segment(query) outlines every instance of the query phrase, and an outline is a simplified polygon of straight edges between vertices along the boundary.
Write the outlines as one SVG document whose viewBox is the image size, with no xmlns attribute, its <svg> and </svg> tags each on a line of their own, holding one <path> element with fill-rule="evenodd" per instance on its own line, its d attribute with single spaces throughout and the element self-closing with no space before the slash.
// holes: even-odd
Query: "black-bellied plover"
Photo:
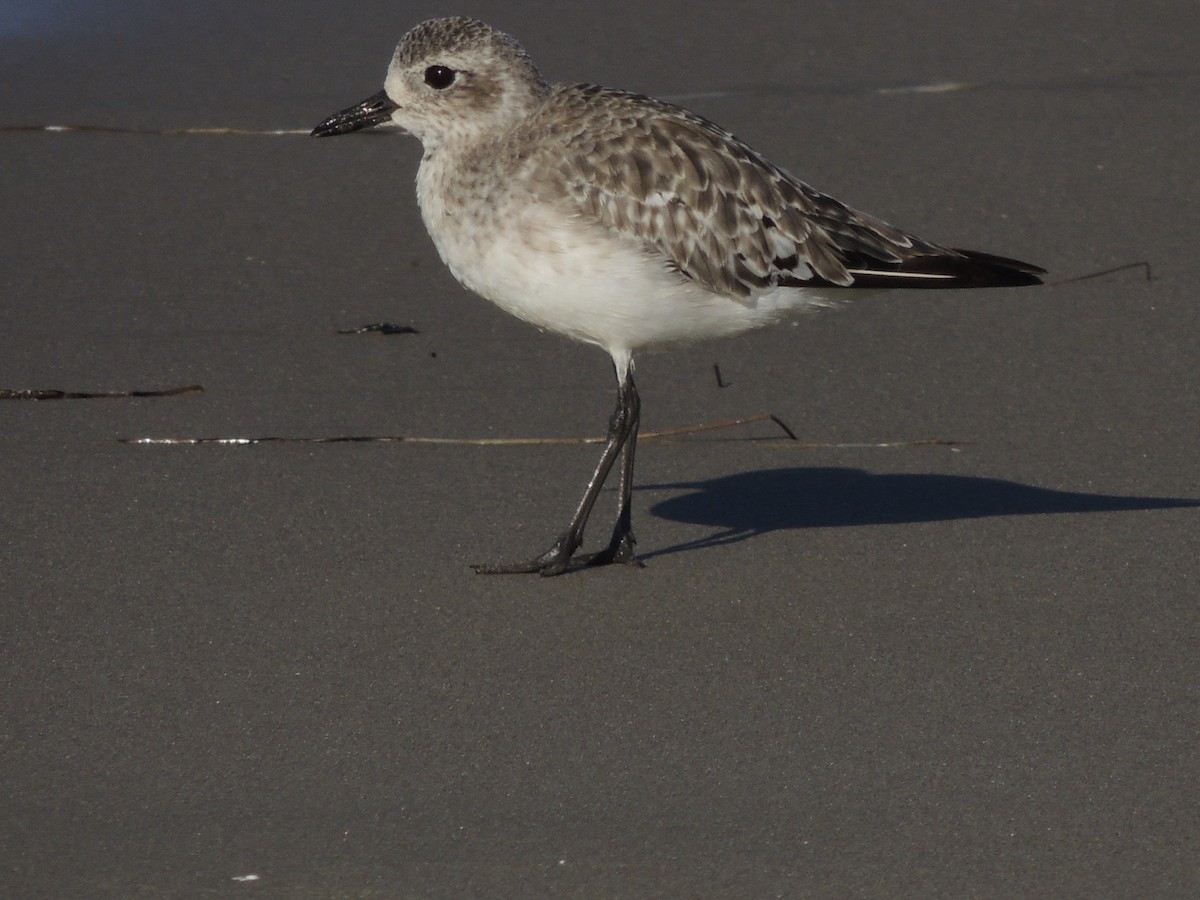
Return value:
<svg viewBox="0 0 1200 900">
<path fill-rule="evenodd" d="M 717 125 L 677 106 L 641 95 L 586 84 L 549 85 L 516 40 L 474 19 L 448 18 L 422 22 L 401 39 L 387 72 L 383 91 L 323 121 L 312 134 L 327 137 L 391 122 L 419 138 L 425 150 L 417 176 L 417 196 L 424 222 L 444 262 L 463 285 L 529 323 L 608 350 L 615 366 L 618 399 L 602 455 L 567 528 L 547 551 L 520 564 L 475 566 L 478 572 L 559 574 L 571 564 L 637 563 L 631 526 L 631 493 L 640 404 L 632 373 L 635 352 L 742 332 L 791 318 L 804 309 L 833 305 L 861 290 L 1038 285 L 1043 268 L 1015 260 L 933 244 L 821 194 L 782 170 Z M 617 457 L 622 456 L 617 519 L 607 548 L 576 558 L 590 512 Z"/>
</svg>

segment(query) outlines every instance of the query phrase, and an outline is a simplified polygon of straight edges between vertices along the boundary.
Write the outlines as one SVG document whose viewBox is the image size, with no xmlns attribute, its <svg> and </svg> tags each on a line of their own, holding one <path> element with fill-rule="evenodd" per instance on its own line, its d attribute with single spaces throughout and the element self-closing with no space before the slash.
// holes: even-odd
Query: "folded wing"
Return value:
<svg viewBox="0 0 1200 900">
<path fill-rule="evenodd" d="M 719 293 L 742 297 L 774 287 L 917 288 L 965 288 L 1038 284 L 1044 270 L 1031 264 L 975 251 L 952 249 L 928 242 L 824 195 L 796 179 L 708 120 L 651 98 L 577 85 L 569 100 L 589 123 L 567 142 L 589 141 L 584 153 L 564 154 L 557 171 L 583 215 L 641 242 L 662 256 L 671 268 Z M 589 119 L 590 98 L 606 94 L 607 128 Z M 612 97 L 622 100 L 614 117 Z"/>
</svg>

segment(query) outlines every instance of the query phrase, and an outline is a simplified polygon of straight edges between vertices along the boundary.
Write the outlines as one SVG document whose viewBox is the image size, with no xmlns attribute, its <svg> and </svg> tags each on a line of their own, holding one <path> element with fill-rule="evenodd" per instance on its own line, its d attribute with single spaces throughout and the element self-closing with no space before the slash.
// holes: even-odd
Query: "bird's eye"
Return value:
<svg viewBox="0 0 1200 900">
<path fill-rule="evenodd" d="M 455 80 L 456 74 L 454 70 L 444 66 L 436 65 L 426 69 L 424 75 L 424 80 L 427 85 L 437 90 L 442 90 L 452 85 Z"/>
</svg>

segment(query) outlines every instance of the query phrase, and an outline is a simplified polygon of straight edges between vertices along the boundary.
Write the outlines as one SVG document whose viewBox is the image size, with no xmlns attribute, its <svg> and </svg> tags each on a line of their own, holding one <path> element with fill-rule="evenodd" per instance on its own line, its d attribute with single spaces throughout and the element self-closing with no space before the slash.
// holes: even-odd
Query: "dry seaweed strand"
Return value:
<svg viewBox="0 0 1200 900">
<path fill-rule="evenodd" d="M 55 389 L 10 389 L 0 388 L 0 400 L 52 400 L 75 399 L 115 399 L 130 398 L 171 397 L 202 393 L 205 389 L 200 385 L 187 385 L 179 387 L 157 390 L 101 391 L 92 392 L 82 391 L 70 391 Z"/>
</svg>

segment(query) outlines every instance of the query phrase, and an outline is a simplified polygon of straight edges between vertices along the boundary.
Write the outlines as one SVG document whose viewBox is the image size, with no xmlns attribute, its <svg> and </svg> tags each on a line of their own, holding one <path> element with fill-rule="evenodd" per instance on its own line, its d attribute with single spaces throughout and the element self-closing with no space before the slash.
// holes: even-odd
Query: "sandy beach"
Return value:
<svg viewBox="0 0 1200 900">
<path fill-rule="evenodd" d="M 1196 301 L 1198 28 L 1192 4 L 1168 1 L 1152 16 L 1120 3 L 931 3 L 907 15 L 869 5 L 593 3 L 583 12 L 521 2 L 205 5 L 192 11 L 96 0 L 0 17 L 0 390 L 0 607 L 3 611 L 0 893 L 8 897 L 833 897 L 1196 896 L 1195 740 L 1200 721 L 1200 305 Z M 1050 270 L 1044 288 L 880 294 L 792 325 L 638 360 L 644 430 L 652 432 L 773 413 L 797 435 L 792 441 L 770 420 L 642 443 L 635 503 L 642 568 L 613 567 L 552 577 L 477 577 L 469 565 L 540 551 L 563 525 L 599 450 L 583 442 L 487 443 L 480 439 L 598 437 L 611 407 L 612 371 L 604 353 L 532 329 L 462 289 L 440 263 L 415 206 L 416 140 L 390 132 L 311 141 L 308 128 L 379 89 L 395 41 L 420 19 L 473 14 L 516 35 L 552 81 L 595 81 L 676 100 L 715 120 L 816 188 L 936 241 L 1026 259 Z M 375 322 L 404 326 L 397 334 L 341 334 Z M 30 399 L 26 391 L 143 395 Z M 380 436 L 455 441 L 307 441 Z"/>
</svg>

